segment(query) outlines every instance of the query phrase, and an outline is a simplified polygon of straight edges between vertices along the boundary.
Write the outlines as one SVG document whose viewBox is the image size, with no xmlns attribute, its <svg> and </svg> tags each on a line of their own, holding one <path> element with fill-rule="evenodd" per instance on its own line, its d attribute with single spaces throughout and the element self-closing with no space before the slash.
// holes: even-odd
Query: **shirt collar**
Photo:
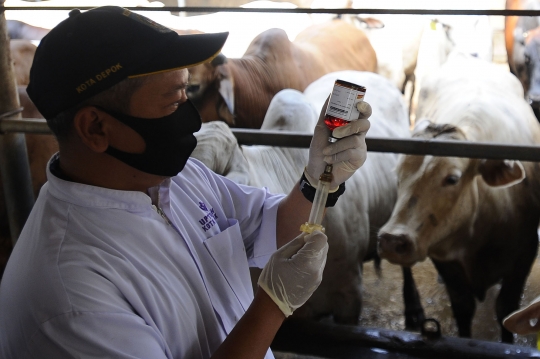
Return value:
<svg viewBox="0 0 540 359">
<path fill-rule="evenodd" d="M 86 207 L 107 208 L 113 208 L 133 211 L 145 209 L 152 205 L 152 201 L 149 195 L 139 191 L 127 191 L 110 189 L 102 187 L 88 185 L 76 182 L 67 181 L 56 176 L 50 170 L 51 165 L 56 165 L 59 159 L 59 153 L 55 153 L 47 165 L 46 171 L 48 182 L 48 190 L 51 195 L 63 201 L 73 204 Z M 149 193 L 159 193 L 159 198 L 162 204 L 165 199 L 168 203 L 169 194 L 170 178 L 158 186 L 149 189 Z"/>
</svg>

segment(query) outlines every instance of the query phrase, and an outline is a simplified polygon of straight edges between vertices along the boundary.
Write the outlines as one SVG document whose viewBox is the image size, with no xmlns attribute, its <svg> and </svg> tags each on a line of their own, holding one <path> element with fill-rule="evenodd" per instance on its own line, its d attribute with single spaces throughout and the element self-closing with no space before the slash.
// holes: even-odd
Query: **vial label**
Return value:
<svg viewBox="0 0 540 359">
<path fill-rule="evenodd" d="M 356 107 L 356 104 L 364 99 L 365 91 L 364 87 L 346 82 L 341 80 L 336 80 L 326 111 L 325 122 L 330 130 L 344 125 L 351 121 L 358 119 L 360 114 Z"/>
</svg>

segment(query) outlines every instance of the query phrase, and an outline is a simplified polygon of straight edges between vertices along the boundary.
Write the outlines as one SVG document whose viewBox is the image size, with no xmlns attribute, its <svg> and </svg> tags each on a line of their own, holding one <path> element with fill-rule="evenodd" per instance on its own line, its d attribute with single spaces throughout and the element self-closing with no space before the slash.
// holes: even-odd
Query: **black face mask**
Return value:
<svg viewBox="0 0 540 359">
<path fill-rule="evenodd" d="M 109 145 L 105 152 L 128 165 L 146 173 L 169 177 L 177 175 L 184 167 L 189 157 L 195 148 L 197 143 L 194 133 L 200 130 L 202 121 L 199 113 L 189 98 L 185 103 L 181 104 L 175 112 L 162 118 L 150 119 L 140 118 L 99 108 L 134 130 L 144 139 L 146 146 L 144 152 L 140 154 L 124 152 Z"/>
</svg>

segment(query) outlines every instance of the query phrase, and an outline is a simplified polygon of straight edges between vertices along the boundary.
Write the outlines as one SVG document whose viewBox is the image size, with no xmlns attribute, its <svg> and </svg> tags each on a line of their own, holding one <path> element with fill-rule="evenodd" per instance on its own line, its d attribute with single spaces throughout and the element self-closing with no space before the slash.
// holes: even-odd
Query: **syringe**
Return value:
<svg viewBox="0 0 540 359">
<path fill-rule="evenodd" d="M 319 178 L 319 181 L 316 190 L 308 221 L 301 226 L 301 231 L 308 233 L 312 233 L 313 230 L 326 231 L 322 225 L 322 220 L 323 218 L 331 182 L 333 178 L 332 172 L 333 166 L 327 164 L 324 171 Z"/>
<path fill-rule="evenodd" d="M 356 105 L 363 100 L 366 91 L 365 87 L 340 80 L 336 80 L 334 86 L 325 115 L 325 123 L 331 131 L 338 127 L 344 126 L 353 120 L 357 119 L 360 113 Z M 331 164 L 326 164 L 324 172 L 320 175 L 313 202 L 308 222 L 301 225 L 300 230 L 306 233 L 312 233 L 313 230 L 318 230 L 324 232 L 325 228 L 321 225 L 331 184 L 333 177 L 332 171 L 333 167 Z M 332 143 L 338 140 L 331 136 L 327 140 Z"/>
</svg>

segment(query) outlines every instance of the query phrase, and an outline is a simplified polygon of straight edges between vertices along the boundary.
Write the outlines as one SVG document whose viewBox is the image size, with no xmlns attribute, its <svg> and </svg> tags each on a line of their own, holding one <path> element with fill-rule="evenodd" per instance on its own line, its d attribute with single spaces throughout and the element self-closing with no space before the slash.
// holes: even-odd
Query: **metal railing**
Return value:
<svg viewBox="0 0 540 359">
<path fill-rule="evenodd" d="M 417 155 L 425 155 L 490 159 L 504 159 L 540 162 L 540 146 L 533 146 L 511 145 L 495 143 L 474 143 L 466 141 L 444 141 L 436 140 L 366 137 L 367 151 L 375 152 L 398 153 Z M 251 129 L 231 128 L 240 145 L 263 145 L 284 147 L 309 148 L 312 138 L 312 134 L 299 132 L 265 131 Z M 7 117 L 0 119 L 0 134 L 23 132 L 41 134 L 52 134 L 44 119 L 11 119 Z"/>
<path fill-rule="evenodd" d="M 497 16 L 540 16 L 540 10 L 476 10 L 454 9 L 450 10 L 436 9 L 374 9 L 370 8 L 358 9 L 330 8 L 319 9 L 315 8 L 295 8 L 291 9 L 279 8 L 252 8 L 230 7 L 124 7 L 133 11 L 160 11 L 183 12 L 208 12 L 206 13 L 221 12 L 254 13 L 285 13 L 308 14 L 373 14 L 380 15 L 384 14 L 407 15 L 474 15 Z M 4 7 L 0 6 L 0 13 L 6 10 L 47 10 L 56 11 L 61 10 L 66 11 L 74 9 L 88 10 L 96 7 L 94 6 L 15 6 Z"/>
<path fill-rule="evenodd" d="M 11 226 L 13 242 L 15 242 L 33 202 L 29 181 L 29 172 L 23 132 L 40 133 L 45 134 L 50 132 L 44 120 L 22 119 L 18 115 L 0 118 L 0 148 L 0 167 Z M 504 159 L 512 159 L 528 161 L 540 161 L 540 147 L 496 144 L 492 143 L 474 143 L 459 141 L 444 141 L 409 139 L 368 138 L 366 139 L 368 151 L 406 153 L 404 154 Z M 340 8 L 324 9 L 298 8 L 293 9 L 273 8 L 185 7 L 127 7 L 133 11 L 211 12 L 325 14 L 341 14 L 452 15 L 520 16 L 540 16 L 540 10 L 451 10 L 427 9 L 344 9 Z M 250 145 L 255 144 L 308 148 L 311 140 L 311 135 L 303 133 L 264 132 L 256 130 L 232 129 L 240 144 Z M 4 0 L 0 0 L 0 38 L 6 39 L 4 12 L 10 10 L 71 10 L 75 8 L 86 10 L 94 7 L 71 6 L 65 7 L 31 6 L 4 7 Z M 11 88 L 11 81 L 1 81 L 5 89 L 0 89 L 0 94 L 5 93 L 11 96 L 15 90 Z M 6 59 L 8 46 L 0 46 L 0 63 Z M 0 113 L 10 112 L 15 106 L 6 104 L 0 107 Z"/>
</svg>

